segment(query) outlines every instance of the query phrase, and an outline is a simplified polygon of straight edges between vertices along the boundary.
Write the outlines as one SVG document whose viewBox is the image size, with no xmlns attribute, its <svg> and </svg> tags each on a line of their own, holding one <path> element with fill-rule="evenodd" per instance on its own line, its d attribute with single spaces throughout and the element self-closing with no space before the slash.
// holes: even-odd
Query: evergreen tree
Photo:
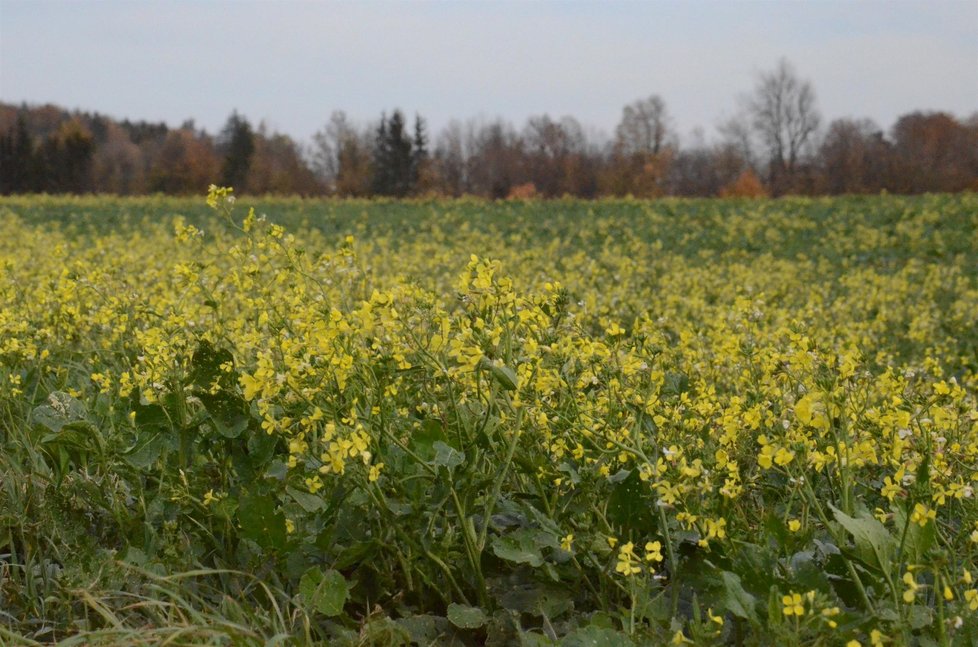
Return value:
<svg viewBox="0 0 978 647">
<path fill-rule="evenodd" d="M 249 121 L 234 111 L 229 118 L 218 139 L 218 151 L 223 154 L 223 163 L 221 173 L 221 183 L 225 186 L 234 187 L 239 193 L 247 190 L 247 179 L 255 149 L 255 136 Z"/>
<path fill-rule="evenodd" d="M 416 114 L 414 134 L 412 157 L 411 177 L 412 191 L 418 191 L 424 174 L 423 171 L 428 159 L 428 152 L 427 148 L 428 140 L 425 123 L 421 116 Z"/>
<path fill-rule="evenodd" d="M 390 170 L 390 160 L 389 141 L 386 115 L 382 113 L 375 137 L 373 156 L 373 169 L 371 187 L 372 193 L 380 195 L 390 195 L 392 191 L 392 178 Z"/>
<path fill-rule="evenodd" d="M 413 147 L 411 139 L 408 133 L 403 115 L 399 110 L 395 110 L 388 123 L 388 147 L 390 155 L 389 159 L 392 179 L 392 195 L 399 197 L 407 196 L 414 188 L 413 173 L 413 156 L 412 151 Z"/>
<path fill-rule="evenodd" d="M 413 175 L 414 163 L 412 140 L 407 131 L 403 114 L 396 109 L 389 119 L 383 115 L 376 134 L 374 150 L 374 170 L 372 187 L 375 194 L 402 197 L 408 195 L 413 189 L 415 184 Z"/>
<path fill-rule="evenodd" d="M 0 193 L 5 194 L 30 192 L 37 187 L 37 167 L 32 138 L 29 131 L 25 115 L 20 113 L 13 128 L 0 138 Z"/>
<path fill-rule="evenodd" d="M 91 167 L 95 149 L 94 139 L 89 131 L 76 118 L 63 123 L 58 130 L 44 139 L 37 154 L 38 189 L 53 193 L 81 193 L 91 189 Z"/>
</svg>

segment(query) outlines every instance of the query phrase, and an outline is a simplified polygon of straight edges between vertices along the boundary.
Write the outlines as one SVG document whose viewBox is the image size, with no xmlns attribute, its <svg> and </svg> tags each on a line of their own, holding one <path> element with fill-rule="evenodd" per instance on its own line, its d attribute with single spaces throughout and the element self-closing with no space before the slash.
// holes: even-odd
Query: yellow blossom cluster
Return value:
<svg viewBox="0 0 978 647">
<path fill-rule="evenodd" d="M 630 473 L 638 476 L 638 500 L 655 518 L 655 532 L 639 533 L 594 514 L 561 519 L 562 551 L 585 551 L 583 537 L 596 531 L 622 537 L 607 570 L 626 577 L 669 566 L 663 555 L 674 534 L 700 552 L 753 536 L 767 515 L 779 516 L 800 542 L 813 527 L 829 525 L 811 509 L 824 498 L 845 511 L 880 508 L 888 529 L 898 522 L 890 510 L 905 503 L 912 526 L 938 525 L 937 540 L 951 553 L 974 556 L 978 462 L 978 277 L 975 270 L 978 233 L 959 239 L 945 234 L 930 202 L 913 211 L 883 210 L 873 226 L 827 202 L 797 200 L 723 209 L 714 203 L 634 202 L 549 207 L 549 218 L 531 222 L 503 206 L 486 215 L 479 203 L 418 204 L 410 216 L 384 214 L 365 202 L 339 215 L 326 206 L 319 220 L 291 202 L 278 207 L 293 218 L 282 227 L 251 210 L 245 217 L 128 217 L 111 224 L 44 219 L 14 200 L 0 210 L 0 398 L 18 398 L 32 371 L 53 375 L 82 400 L 113 397 L 112 407 L 147 406 L 182 393 L 191 420 L 205 391 L 187 390 L 194 352 L 203 341 L 230 354 L 221 368 L 263 432 L 281 441 L 289 481 L 313 495 L 328 496 L 337 480 L 355 473 L 374 488 L 395 487 L 390 479 L 422 429 L 462 430 L 490 447 L 514 442 L 520 482 L 552 510 L 569 509 L 579 492 L 607 495 Z M 978 232 L 978 199 L 965 196 L 947 207 L 944 216 L 965 223 L 959 230 Z M 792 592 L 781 598 L 784 617 L 804 617 L 813 598 Z M 923 580 L 906 570 L 901 598 L 908 603 L 923 597 Z M 231 214 L 232 192 L 215 188 L 207 203 Z M 960 589 L 966 603 L 978 608 L 975 589 Z M 205 504 L 215 506 L 223 494 L 208 490 Z"/>
</svg>

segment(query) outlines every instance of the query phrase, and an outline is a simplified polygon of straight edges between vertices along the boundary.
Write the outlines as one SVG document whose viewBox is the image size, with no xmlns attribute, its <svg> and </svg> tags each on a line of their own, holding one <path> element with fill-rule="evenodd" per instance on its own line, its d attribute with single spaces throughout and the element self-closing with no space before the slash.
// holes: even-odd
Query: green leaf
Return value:
<svg viewBox="0 0 978 647">
<path fill-rule="evenodd" d="M 498 366 L 494 364 L 491 369 L 492 377 L 506 390 L 513 391 L 517 389 L 518 383 L 518 379 L 514 370 L 506 366 Z"/>
<path fill-rule="evenodd" d="M 498 364 L 487 358 L 483 357 L 480 361 L 480 365 L 483 369 L 488 370 L 493 379 L 502 386 L 503 389 L 512 391 L 517 389 L 518 383 L 518 378 L 516 372 L 512 369 L 502 364 Z"/>
<path fill-rule="evenodd" d="M 123 453 L 124 459 L 131 465 L 139 469 L 145 469 L 155 464 L 162 454 L 165 447 L 166 439 L 161 431 L 150 431 L 139 435 L 135 444 Z"/>
<path fill-rule="evenodd" d="M 662 392 L 665 395 L 679 396 L 689 390 L 689 378 L 685 373 L 667 372 L 665 376 Z"/>
<path fill-rule="evenodd" d="M 318 567 L 312 567 L 306 571 L 300 579 L 299 590 L 305 605 L 309 608 L 329 617 L 340 615 L 349 596 L 349 585 L 342 575 L 334 570 L 326 570 L 325 572 Z"/>
<path fill-rule="evenodd" d="M 917 630 L 921 629 L 925 627 L 931 626 L 934 621 L 934 616 L 931 608 L 923 605 L 914 605 L 910 607 L 909 619 L 909 623 L 912 629 Z"/>
<path fill-rule="evenodd" d="M 447 613 L 448 620 L 454 625 L 460 628 L 467 629 L 474 629 L 482 626 L 487 622 L 487 617 L 485 613 L 481 608 L 468 606 L 453 603 L 448 606 Z"/>
<path fill-rule="evenodd" d="M 437 466 L 444 466 L 450 471 L 465 462 L 465 454 L 441 441 L 436 441 L 433 445 L 435 453 L 433 464 Z"/>
<path fill-rule="evenodd" d="M 324 507 L 325 503 L 321 497 L 289 486 L 285 490 L 293 500 L 304 510 L 309 513 L 315 513 Z"/>
<path fill-rule="evenodd" d="M 906 538 L 904 543 L 905 561 L 913 563 L 922 563 L 925 555 L 936 539 L 936 526 L 931 520 L 923 527 L 916 523 L 909 522 L 907 510 L 898 505 L 894 509 L 894 520 L 897 528 L 907 527 Z"/>
<path fill-rule="evenodd" d="M 739 576 L 729 571 L 722 571 L 721 577 L 724 588 L 723 602 L 727 610 L 738 617 L 748 620 L 753 623 L 757 623 L 756 608 L 756 598 L 744 589 Z"/>
<path fill-rule="evenodd" d="M 543 558 L 533 538 L 528 531 L 518 531 L 508 535 L 494 538 L 492 545 L 494 554 L 504 560 L 516 563 L 527 564 L 533 567 L 540 567 L 543 563 Z"/>
<path fill-rule="evenodd" d="M 433 419 L 427 419 L 422 422 L 420 429 L 413 433 L 410 440 L 410 445 L 413 451 L 426 459 L 430 459 L 434 454 L 433 444 L 438 441 L 445 442 L 447 438 L 441 422 Z"/>
<path fill-rule="evenodd" d="M 577 629 L 566 635 L 558 644 L 562 647 L 629 647 L 634 645 L 633 641 L 624 633 L 612 629 L 593 626 Z"/>
<path fill-rule="evenodd" d="M 234 380 L 233 374 L 225 371 L 221 368 L 221 364 L 230 363 L 233 367 L 234 358 L 230 351 L 216 348 L 207 341 L 201 341 L 191 359 L 189 381 L 205 392 L 209 390 L 215 382 L 225 387 L 233 384 Z"/>
<path fill-rule="evenodd" d="M 263 548 L 282 549 L 286 542 L 286 533 L 285 518 L 283 514 L 275 509 L 276 505 L 274 499 L 268 495 L 245 494 L 240 500 L 238 512 L 238 520 L 243 536 L 254 541 Z"/>
<path fill-rule="evenodd" d="M 895 547 L 895 540 L 878 520 L 867 512 L 863 511 L 858 517 L 854 518 L 846 514 L 831 504 L 827 504 L 832 510 L 836 519 L 854 538 L 855 545 L 860 558 L 864 563 L 886 570 L 890 570 L 892 557 Z"/>
<path fill-rule="evenodd" d="M 32 411 L 32 419 L 34 423 L 52 432 L 60 432 L 65 425 L 75 422 L 87 421 L 87 411 L 84 404 L 65 392 L 55 391 L 48 396 L 48 404 L 39 406 Z"/>
<path fill-rule="evenodd" d="M 250 419 L 245 412 L 246 406 L 242 398 L 228 392 L 220 392 L 215 394 L 201 392 L 198 396 L 205 408 L 216 431 L 225 438 L 237 438 L 249 427 Z"/>
<path fill-rule="evenodd" d="M 499 604 L 506 609 L 532 615 L 536 617 L 545 616 L 549 619 L 554 619 L 572 610 L 574 605 L 571 595 L 570 589 L 536 584 L 514 584 L 498 595 Z"/>
<path fill-rule="evenodd" d="M 395 620 L 399 625 L 403 627 L 409 632 L 411 639 L 415 644 L 426 645 L 439 644 L 438 639 L 440 635 L 445 633 L 448 628 L 448 624 L 445 619 L 437 616 L 429 615 L 413 615 Z"/>
<path fill-rule="evenodd" d="M 609 521 L 622 527 L 626 534 L 630 531 L 643 534 L 653 534 L 656 525 L 656 521 L 652 514 L 654 500 L 650 486 L 642 481 L 637 470 L 631 470 L 627 477 L 615 485 L 608 499 L 607 514 Z"/>
</svg>

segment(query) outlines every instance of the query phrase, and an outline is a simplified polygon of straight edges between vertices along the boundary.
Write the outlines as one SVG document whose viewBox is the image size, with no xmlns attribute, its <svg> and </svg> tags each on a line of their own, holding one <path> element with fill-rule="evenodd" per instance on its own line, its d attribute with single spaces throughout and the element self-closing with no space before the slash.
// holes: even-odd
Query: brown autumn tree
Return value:
<svg viewBox="0 0 978 647">
<path fill-rule="evenodd" d="M 267 193 L 310 196 L 323 193 L 322 186 L 313 172 L 304 161 L 297 145 L 288 135 L 277 133 L 269 133 L 265 124 L 261 124 L 255 136 L 255 148 L 251 161 L 246 182 L 249 192 L 255 194 L 263 194 Z"/>
<path fill-rule="evenodd" d="M 160 192 L 172 194 L 193 194 L 206 192 L 208 186 L 219 181 L 221 167 L 221 163 L 209 138 L 197 134 L 186 127 L 169 131 L 155 155 L 148 176 L 148 189 L 152 192 Z"/>
<path fill-rule="evenodd" d="M 768 191 L 756 174 L 749 168 L 743 171 L 734 181 L 721 188 L 719 192 L 719 197 L 737 197 L 758 198 L 768 196 Z"/>
<path fill-rule="evenodd" d="M 893 190 L 904 193 L 959 191 L 972 187 L 978 174 L 975 132 L 946 112 L 915 112 L 900 117 L 892 129 L 894 164 Z"/>
<path fill-rule="evenodd" d="M 657 94 L 638 100 L 623 108 L 621 120 L 616 128 L 615 141 L 601 182 L 603 190 L 618 195 L 629 194 L 642 197 L 652 197 L 662 195 L 667 191 L 666 181 L 671 163 L 676 151 L 670 124 L 671 120 L 664 100 Z"/>
<path fill-rule="evenodd" d="M 116 123 L 108 123 L 104 137 L 95 150 L 92 166 L 93 185 L 98 192 L 122 195 L 142 194 L 147 188 L 147 180 L 143 153 L 137 145 L 132 142 L 127 132 Z"/>
</svg>

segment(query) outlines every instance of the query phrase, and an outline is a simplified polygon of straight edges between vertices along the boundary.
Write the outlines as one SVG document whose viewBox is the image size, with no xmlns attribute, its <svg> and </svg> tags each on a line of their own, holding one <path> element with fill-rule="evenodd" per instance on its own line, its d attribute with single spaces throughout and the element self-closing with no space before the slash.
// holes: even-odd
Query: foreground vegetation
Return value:
<svg viewBox="0 0 978 647">
<path fill-rule="evenodd" d="M 760 201 L 326 203 L 279 200 L 250 209 L 216 188 L 206 200 L 17 198 L 0 202 L 0 642 L 87 644 L 590 644 L 968 645 L 978 642 L 978 513 L 974 490 L 978 481 L 978 196 Z"/>
</svg>

